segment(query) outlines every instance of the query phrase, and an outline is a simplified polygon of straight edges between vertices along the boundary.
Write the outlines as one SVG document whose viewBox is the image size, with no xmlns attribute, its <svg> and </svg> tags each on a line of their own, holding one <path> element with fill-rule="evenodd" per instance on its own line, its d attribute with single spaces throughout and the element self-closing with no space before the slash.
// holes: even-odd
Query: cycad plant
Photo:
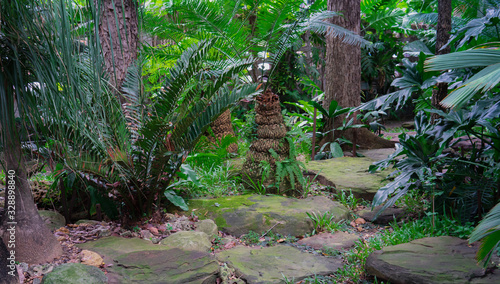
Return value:
<svg viewBox="0 0 500 284">
<path fill-rule="evenodd" d="M 237 75 L 250 66 L 251 60 L 221 61 L 207 61 L 207 57 L 213 54 L 215 40 L 202 40 L 186 49 L 173 67 L 169 69 L 161 88 L 149 93 L 143 91 L 140 63 L 130 68 L 121 90 L 127 102 L 121 106 L 118 98 L 109 90 L 103 67 L 98 41 L 90 30 L 82 48 L 75 48 L 69 14 L 78 12 L 66 7 L 58 11 L 65 15 L 57 20 L 45 37 L 54 39 L 48 48 L 49 53 L 43 60 L 37 61 L 40 71 L 48 61 L 53 69 L 38 73 L 38 82 L 45 82 L 38 90 L 37 100 L 41 114 L 38 124 L 43 126 L 44 134 L 49 137 L 48 150 L 57 163 L 63 164 L 66 171 L 70 171 L 103 197 L 110 197 L 119 208 L 124 219 L 136 219 L 151 214 L 154 204 L 160 204 L 163 194 L 173 203 L 185 209 L 185 205 L 175 192 L 166 190 L 199 137 L 216 117 L 241 98 L 254 94 L 257 88 L 254 84 L 240 85 Z"/>
</svg>

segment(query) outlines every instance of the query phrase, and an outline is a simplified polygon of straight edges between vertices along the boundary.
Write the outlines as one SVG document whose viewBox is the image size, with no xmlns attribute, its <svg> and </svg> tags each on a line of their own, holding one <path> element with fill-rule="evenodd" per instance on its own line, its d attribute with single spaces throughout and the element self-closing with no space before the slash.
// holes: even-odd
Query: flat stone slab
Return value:
<svg viewBox="0 0 500 284">
<path fill-rule="evenodd" d="M 296 199 L 273 195 L 242 195 L 238 196 L 232 196 L 213 199 L 198 199 L 189 201 L 189 207 L 201 218 L 209 218 L 214 220 L 220 230 L 224 232 L 238 237 L 251 231 L 259 233 L 265 232 L 275 226 L 272 231 L 279 234 L 286 236 L 290 235 L 295 236 L 303 235 L 307 233 L 311 233 L 314 227 L 306 212 L 315 212 L 321 215 L 328 211 L 334 215 L 334 221 L 339 221 L 343 219 L 348 219 L 348 209 L 339 203 L 331 200 L 323 196 L 316 196 L 303 199 Z"/>
<path fill-rule="evenodd" d="M 341 259 L 329 258 L 302 252 L 298 249 L 290 246 L 280 245 L 262 248 L 258 247 L 249 247 L 239 246 L 235 248 L 218 253 L 216 256 L 219 261 L 227 263 L 229 267 L 234 268 L 237 274 L 248 283 L 252 284 L 263 283 L 283 283 L 284 276 L 295 281 L 294 283 L 308 277 L 316 275 L 328 275 L 336 271 L 343 266 Z"/>
<path fill-rule="evenodd" d="M 395 148 L 382 148 L 380 149 L 361 149 L 357 151 L 359 153 L 375 161 L 380 161 L 386 159 L 390 155 L 394 153 L 395 152 Z"/>
<path fill-rule="evenodd" d="M 44 284 L 75 283 L 76 284 L 104 284 L 108 283 L 108 279 L 104 273 L 99 268 L 92 266 L 85 265 L 80 263 L 66 263 L 56 267 L 56 268 L 52 271 L 44 276 L 41 283 Z"/>
<path fill-rule="evenodd" d="M 308 171 L 307 175 L 311 178 L 318 174 L 317 181 L 325 185 L 334 186 L 338 192 L 338 190 L 347 190 L 351 189 L 353 194 L 358 198 L 363 198 L 367 200 L 372 200 L 378 189 L 388 183 L 384 179 L 389 173 L 389 171 L 378 172 L 373 174 L 368 172 L 369 166 L 377 161 L 367 157 L 342 157 L 338 158 L 325 160 L 311 161 L 306 164 L 306 167 Z"/>
<path fill-rule="evenodd" d="M 471 279 L 481 277 L 485 275 L 485 271 L 482 267 L 478 266 L 475 257 L 478 246 L 469 247 L 467 241 L 454 237 L 444 236 L 442 237 L 436 237 L 419 239 L 408 243 L 386 247 L 381 250 L 374 252 L 367 258 L 365 267 L 367 273 L 375 276 L 380 280 L 386 280 L 396 284 L 401 283 L 470 283 Z"/>
<path fill-rule="evenodd" d="M 167 246 L 153 244 L 149 241 L 136 238 L 106 237 L 98 240 L 78 245 L 78 247 L 96 252 L 102 255 L 106 264 L 112 264 L 112 266 L 107 267 L 109 283 L 170 283 L 174 284 L 193 283 L 215 283 L 216 275 L 219 270 L 219 266 L 216 260 L 206 251 L 185 250 L 178 248 L 171 248 Z"/>
<path fill-rule="evenodd" d="M 344 232 L 337 232 L 335 233 L 321 233 L 298 241 L 297 244 L 302 245 L 309 246 L 315 249 L 323 249 L 328 248 L 336 250 L 340 250 L 347 249 L 353 247 L 355 243 L 359 238 L 357 235 Z"/>
<path fill-rule="evenodd" d="M 403 208 L 399 208 L 391 207 L 387 208 L 375 219 L 374 219 L 376 215 L 383 206 L 376 206 L 372 211 L 370 207 L 357 212 L 360 217 L 373 223 L 378 224 L 386 225 L 395 220 L 398 221 L 405 217 L 407 214 Z"/>
</svg>

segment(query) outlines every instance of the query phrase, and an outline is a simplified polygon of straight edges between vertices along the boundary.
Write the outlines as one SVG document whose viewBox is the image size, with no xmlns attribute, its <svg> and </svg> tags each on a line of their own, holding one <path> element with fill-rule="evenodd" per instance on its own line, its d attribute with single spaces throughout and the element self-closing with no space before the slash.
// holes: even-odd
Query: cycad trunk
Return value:
<svg viewBox="0 0 500 284">
<path fill-rule="evenodd" d="M 360 105 L 361 101 L 360 97 L 361 93 L 361 51 L 360 47 L 347 44 L 342 42 L 342 39 L 332 36 L 327 36 L 326 66 L 325 83 L 325 100 L 323 103 L 323 108 L 328 109 L 331 101 L 335 100 L 343 107 L 355 107 Z M 350 30 L 358 34 L 360 33 L 360 0 L 328 0 L 328 10 L 342 12 L 343 16 L 333 18 L 332 23 Z M 335 138 L 331 135 L 323 140 L 322 144 L 329 141 L 333 141 L 336 138 L 343 136 L 352 141 L 355 139 L 358 145 L 363 148 L 377 148 L 394 147 L 394 142 L 383 139 L 363 128 L 364 129 L 353 129 L 345 131 L 335 131 Z M 328 130 L 341 126 L 345 116 L 341 116 L 329 121 L 324 127 Z"/>
<path fill-rule="evenodd" d="M 231 113 L 229 109 L 228 109 L 217 118 L 211 125 L 212 131 L 214 132 L 215 138 L 216 139 L 220 141 L 222 138 L 228 135 L 235 136 L 231 120 Z M 237 153 L 238 149 L 238 144 L 234 143 L 228 146 L 228 152 L 233 153 Z"/>
<path fill-rule="evenodd" d="M 115 91 L 119 97 L 121 104 L 126 103 L 125 98 L 120 94 L 120 89 L 127 73 L 128 67 L 137 59 L 138 37 L 138 28 L 137 5 L 136 0 L 96 0 L 101 3 L 100 10 L 99 36 L 107 74 L 109 75 L 111 85 L 115 87 Z"/>
<path fill-rule="evenodd" d="M 279 97 L 270 90 L 266 90 L 263 94 L 259 95 L 256 99 L 256 114 L 255 121 L 257 125 L 257 139 L 251 146 L 242 169 L 243 179 L 247 181 L 247 184 L 255 184 L 262 183 L 267 189 L 267 193 L 280 194 L 285 193 L 292 188 L 289 179 L 285 178 L 279 185 L 272 187 L 268 187 L 275 182 L 276 166 L 275 159 L 272 155 L 269 150 L 272 149 L 277 153 L 279 162 L 285 160 L 289 155 L 289 144 L 285 138 L 287 131 L 281 112 L 281 108 L 279 102 Z M 263 169 L 263 163 L 269 165 L 269 170 L 266 175 Z M 268 176 L 262 181 L 263 175 Z"/>
</svg>

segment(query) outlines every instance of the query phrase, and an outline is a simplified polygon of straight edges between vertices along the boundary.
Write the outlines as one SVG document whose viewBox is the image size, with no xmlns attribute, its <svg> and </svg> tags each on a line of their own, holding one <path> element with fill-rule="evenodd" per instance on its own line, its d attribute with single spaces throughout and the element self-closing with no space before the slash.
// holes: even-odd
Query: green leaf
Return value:
<svg viewBox="0 0 500 284">
<path fill-rule="evenodd" d="M 188 211 L 189 209 L 184 199 L 176 194 L 173 190 L 166 190 L 164 193 L 165 197 L 173 204 L 181 209 L 185 211 Z"/>
<path fill-rule="evenodd" d="M 331 149 L 331 151 L 330 151 L 333 158 L 339 158 L 344 156 L 343 152 L 339 144 L 340 143 L 335 142 L 330 145 Z"/>
</svg>

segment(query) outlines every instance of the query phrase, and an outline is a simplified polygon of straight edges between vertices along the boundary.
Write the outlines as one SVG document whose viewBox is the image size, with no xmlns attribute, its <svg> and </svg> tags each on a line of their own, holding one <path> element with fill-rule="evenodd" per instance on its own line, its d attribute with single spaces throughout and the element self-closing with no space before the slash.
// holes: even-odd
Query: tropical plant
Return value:
<svg viewBox="0 0 500 284">
<path fill-rule="evenodd" d="M 479 93 L 485 93 L 496 87 L 500 81 L 500 49 L 496 43 L 492 43 L 483 45 L 471 50 L 463 51 L 432 57 L 426 61 L 426 69 L 431 70 L 443 70 L 465 68 L 485 67 L 478 73 L 463 82 L 462 86 L 451 92 L 441 103 L 444 107 L 457 109 L 471 102 L 474 96 Z"/>
<path fill-rule="evenodd" d="M 228 62 L 220 61 L 207 62 L 206 58 L 211 54 L 214 40 L 201 41 L 185 51 L 165 78 L 162 89 L 155 90 L 153 94 L 146 94 L 142 89 L 140 66 L 131 67 L 120 91 L 127 101 L 122 107 L 113 92 L 109 91 L 104 77 L 103 66 L 97 39 L 88 31 L 87 45 L 76 49 L 73 44 L 74 34 L 63 26 L 57 26 L 42 36 L 46 38 L 56 38 L 55 44 L 51 46 L 53 53 L 42 59 L 48 60 L 56 67 L 54 71 L 38 74 L 38 80 L 46 83 L 37 89 L 41 113 L 39 124 L 44 126 L 45 134 L 52 139 L 52 146 L 49 153 L 86 183 L 101 192 L 111 193 L 112 198 L 119 203 L 123 218 L 137 218 L 150 214 L 154 203 L 160 201 L 159 196 L 169 185 L 208 124 L 219 114 L 241 98 L 255 93 L 256 85 L 238 85 L 237 75 L 251 65 L 250 60 Z M 173 191 L 167 190 L 164 195 L 174 204 L 184 207 L 182 200 Z M 71 17 L 66 17 L 66 27 L 72 26 Z"/>
<path fill-rule="evenodd" d="M 498 249 L 500 245 L 500 203 L 491 209 L 491 210 L 474 230 L 469 238 L 469 243 L 473 243 L 477 241 L 481 241 L 481 245 L 478 251 L 477 256 L 478 261 L 483 263 L 485 267 L 489 265 L 490 260 L 492 256 Z"/>
</svg>

